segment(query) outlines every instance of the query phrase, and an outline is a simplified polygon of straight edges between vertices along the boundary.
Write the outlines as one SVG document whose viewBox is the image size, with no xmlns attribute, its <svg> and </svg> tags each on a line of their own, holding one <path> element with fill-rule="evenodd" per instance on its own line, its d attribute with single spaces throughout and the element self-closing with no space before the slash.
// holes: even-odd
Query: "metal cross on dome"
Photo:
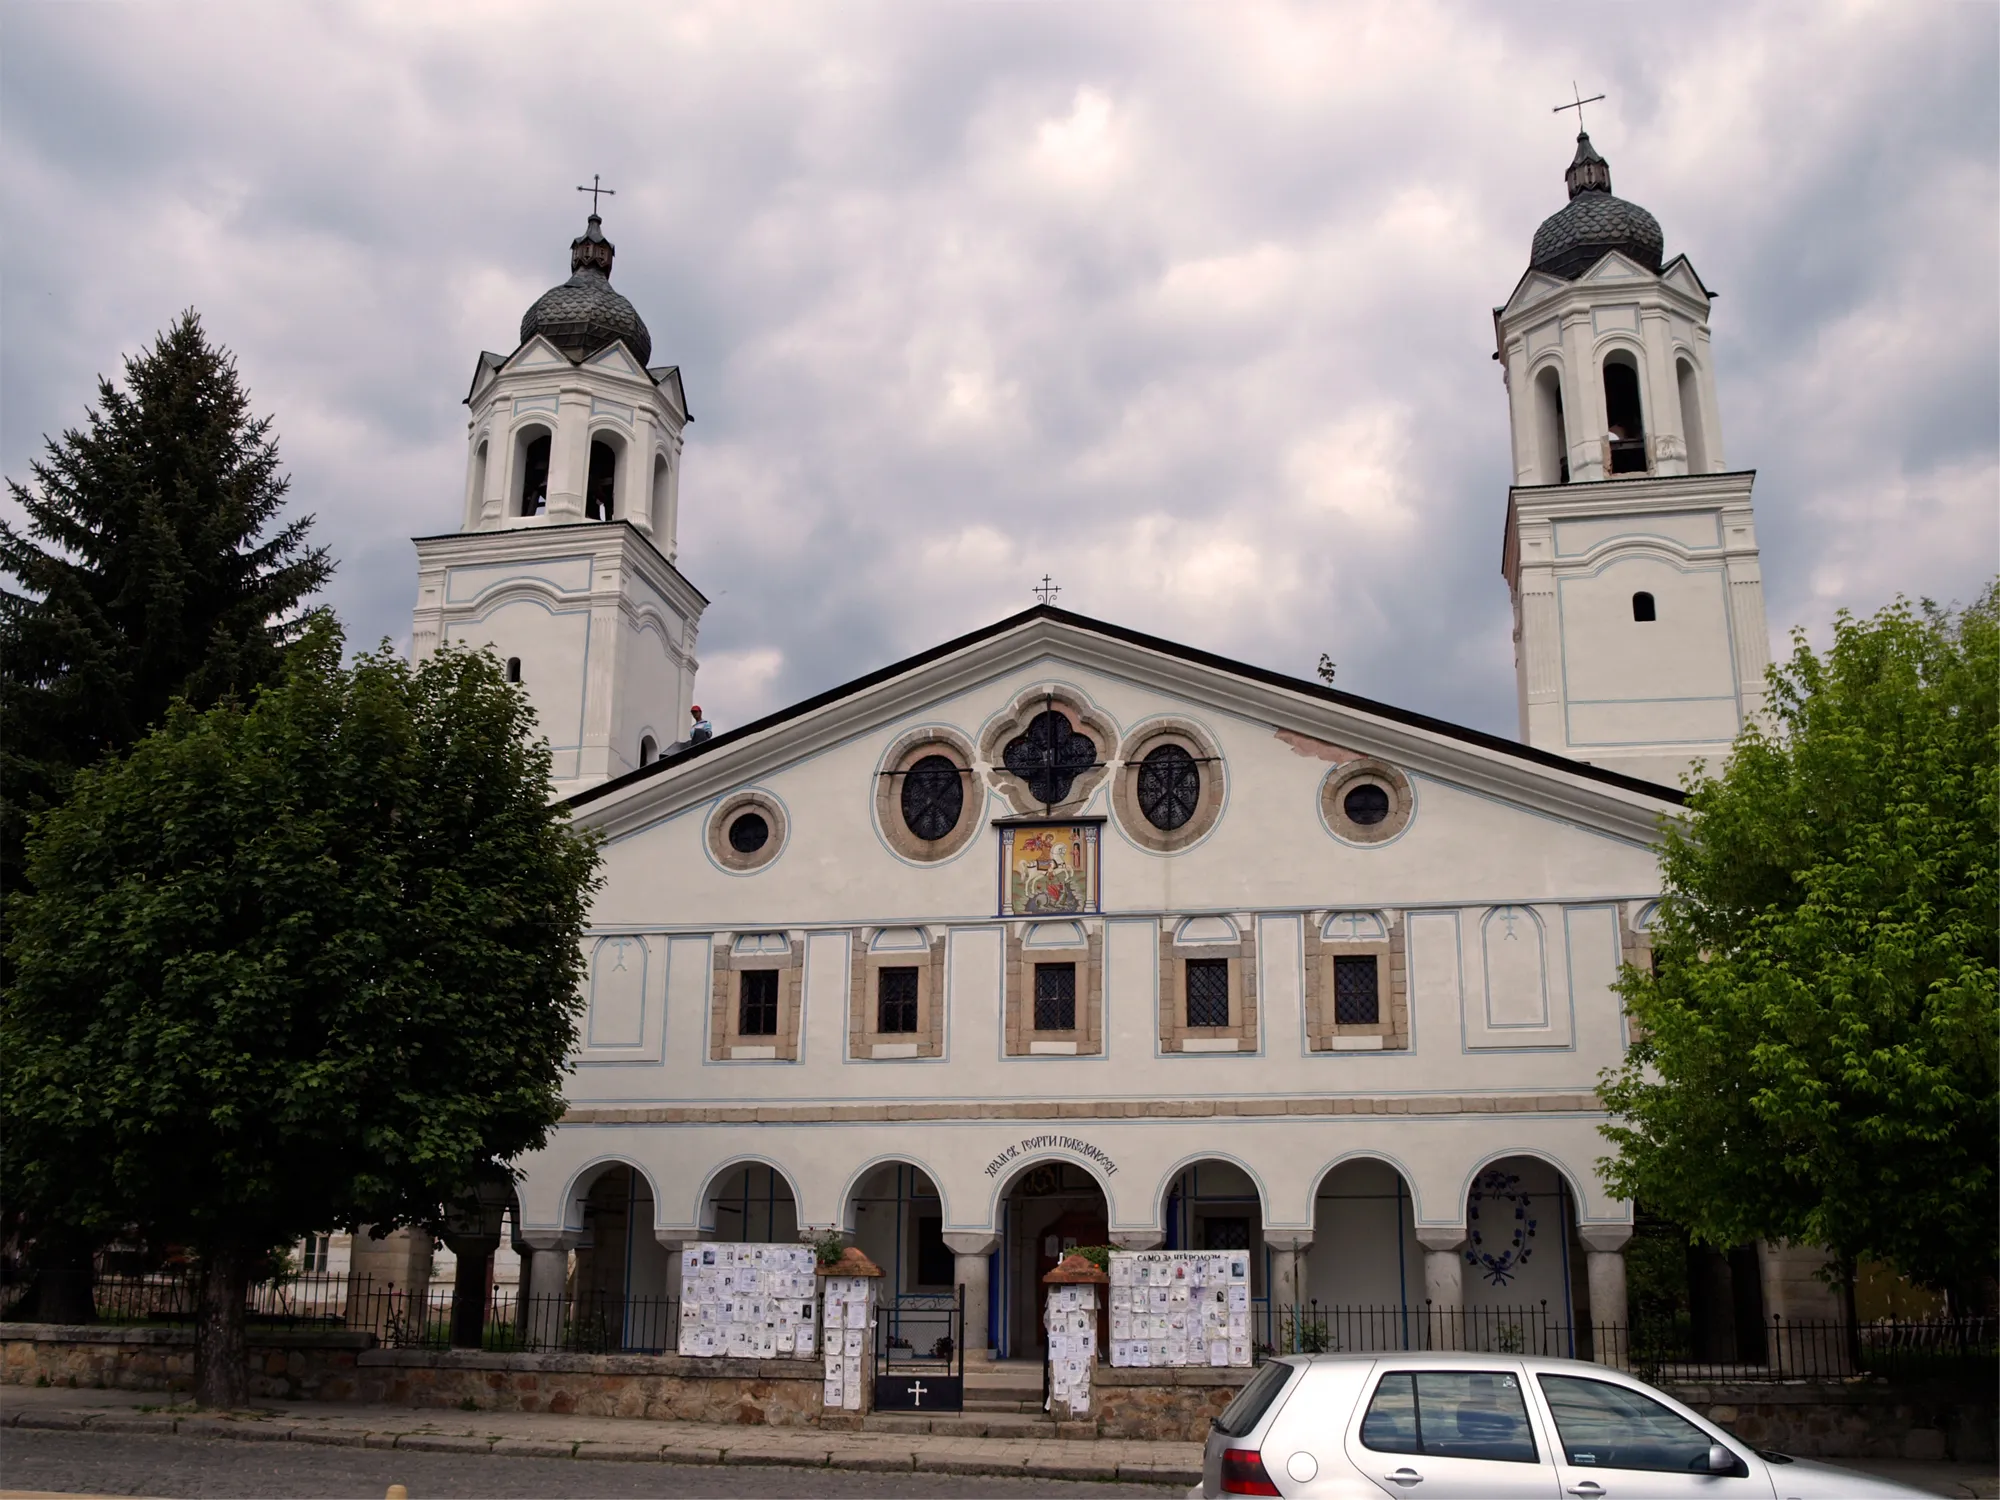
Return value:
<svg viewBox="0 0 2000 1500">
<path fill-rule="evenodd" d="M 1573 109 L 1577 110 L 1579 133 L 1584 131 L 1583 107 L 1589 103 L 1603 101 L 1607 97 L 1602 93 L 1585 98 L 1580 95 L 1580 90 L 1573 80 L 1573 94 L 1575 98 L 1573 102 L 1554 107 L 1553 112 L 1559 113 L 1564 110 Z"/>
<path fill-rule="evenodd" d="M 1051 604 L 1060 593 L 1060 587 L 1053 584 L 1049 575 L 1045 573 L 1040 583 L 1031 589 L 1043 605 Z"/>
<path fill-rule="evenodd" d="M 592 185 L 588 187 L 579 186 L 574 190 L 591 194 L 592 198 L 592 216 L 598 216 L 598 198 L 600 194 L 604 196 L 616 196 L 616 190 L 602 188 L 600 174 L 594 173 Z"/>
</svg>

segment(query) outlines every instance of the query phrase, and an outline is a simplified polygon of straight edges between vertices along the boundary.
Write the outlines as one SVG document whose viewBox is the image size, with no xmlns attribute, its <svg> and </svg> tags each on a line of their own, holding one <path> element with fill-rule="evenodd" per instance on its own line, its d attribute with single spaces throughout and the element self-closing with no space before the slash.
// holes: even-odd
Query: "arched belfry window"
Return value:
<svg viewBox="0 0 2000 1500">
<path fill-rule="evenodd" d="M 1067 714 L 1050 707 L 1031 719 L 1024 732 L 1007 743 L 1002 754 L 1003 765 L 1026 784 L 1033 799 L 1050 806 L 1065 801 L 1077 776 L 1097 764 L 1097 747 L 1090 738 L 1076 731 Z"/>
<path fill-rule="evenodd" d="M 1534 384 L 1539 461 L 1538 482 L 1544 484 L 1564 484 L 1569 482 L 1568 444 L 1559 369 L 1548 365 L 1537 375 Z"/>
<path fill-rule="evenodd" d="M 1632 609 L 1633 619 L 1637 622 L 1653 622 L 1657 619 L 1655 598 L 1652 593 L 1645 591 L 1634 592 L 1632 599 Z"/>
<path fill-rule="evenodd" d="M 522 668 L 521 659 L 517 657 L 509 657 L 506 663 L 506 681 L 511 684 L 519 684 L 522 680 Z"/>
<path fill-rule="evenodd" d="M 1682 428 L 1687 448 L 1687 469 L 1690 474 L 1704 474 L 1711 471 L 1705 426 L 1702 417 L 1697 374 L 1693 364 L 1683 357 L 1676 364 L 1677 390 L 1681 411 Z"/>
<path fill-rule="evenodd" d="M 611 445 L 602 441 L 593 441 L 591 445 L 585 501 L 585 519 L 607 521 L 613 518 L 613 507 L 617 461 L 617 453 Z"/>
<path fill-rule="evenodd" d="M 546 512 L 551 448 L 551 437 L 546 433 L 542 433 L 528 440 L 522 451 L 520 505 L 520 515 L 537 516 Z"/>
<path fill-rule="evenodd" d="M 655 739 L 650 735 L 646 735 L 641 738 L 639 746 L 638 765 L 643 767 L 649 764 L 656 758 L 657 752 Z"/>
<path fill-rule="evenodd" d="M 1603 378 L 1610 451 L 1610 473 L 1645 473 L 1648 467 L 1638 371 L 1632 354 L 1618 349 L 1606 357 L 1603 369 Z"/>
<path fill-rule="evenodd" d="M 466 525 L 468 529 L 478 524 L 486 496 L 489 456 L 489 443 L 482 438 L 476 449 L 469 478 L 466 511 Z"/>
</svg>

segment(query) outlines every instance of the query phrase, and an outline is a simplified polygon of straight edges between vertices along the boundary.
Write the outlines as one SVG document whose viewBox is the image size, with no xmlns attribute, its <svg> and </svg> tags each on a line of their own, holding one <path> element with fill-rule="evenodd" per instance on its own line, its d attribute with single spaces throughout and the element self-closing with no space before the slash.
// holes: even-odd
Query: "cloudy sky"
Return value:
<svg viewBox="0 0 2000 1500">
<path fill-rule="evenodd" d="M 1773 637 L 1906 593 L 1965 599 L 1996 569 L 2000 10 L 1991 4 L 1626 5 L 1230 4 L 32 4 L 0 2 L 0 469 L 21 479 L 44 434 L 79 422 L 95 381 L 189 305 L 237 355 L 259 410 L 274 413 L 296 500 L 341 562 L 330 596 L 356 639 L 407 638 L 415 569 L 408 537 L 456 525 L 464 464 L 463 397 L 478 350 L 511 351 L 522 310 L 562 277 L 586 207 L 572 187 L 603 173 L 616 276 L 691 394 L 680 565 L 707 595 L 700 698 L 723 727 L 1018 609 L 1046 570 L 1078 610 L 1305 676 L 1328 650 L 1343 687 L 1507 734 L 1515 731 L 1507 593 L 1498 566 L 1510 452 L 1490 314 L 1522 273 L 1536 223 L 1562 205 L 1572 81 L 1610 96 L 1586 121 L 1622 195 L 1647 206 L 1720 296 L 1713 322 L 1728 462 L 1753 468 Z"/>
</svg>

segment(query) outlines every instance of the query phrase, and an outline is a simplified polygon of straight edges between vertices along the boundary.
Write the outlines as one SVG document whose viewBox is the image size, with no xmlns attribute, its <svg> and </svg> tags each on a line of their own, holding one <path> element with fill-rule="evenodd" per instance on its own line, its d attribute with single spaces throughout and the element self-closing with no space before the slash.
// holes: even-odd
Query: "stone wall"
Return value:
<svg viewBox="0 0 2000 1500">
<path fill-rule="evenodd" d="M 818 1360 L 701 1360 L 649 1355 L 550 1355 L 378 1348 L 371 1333 L 297 1331 L 250 1338 L 251 1393 L 258 1399 L 375 1403 L 422 1407 L 520 1411 L 783 1426 L 812 1425 L 819 1420 L 822 1375 Z M 191 1329 L 0 1324 L 0 1383 L 185 1393 L 192 1388 L 193 1334 Z"/>
<path fill-rule="evenodd" d="M 1801 1457 L 1829 1459 L 1862 1458 L 1950 1459 L 1960 1462 L 1991 1462 L 1996 1456 L 1996 1399 L 1991 1387 L 1979 1393 L 1962 1386 L 1882 1385 L 1858 1382 L 1805 1382 L 1786 1384 L 1689 1384 L 1664 1387 L 1677 1399 L 1752 1445 Z"/>
<path fill-rule="evenodd" d="M 1093 1382 L 1093 1399 L 1098 1430 L 1105 1437 L 1179 1441 L 1206 1442 L 1211 1420 L 1221 1413 L 1255 1371 L 1247 1368 L 1120 1368 L 1099 1364 Z"/>
</svg>

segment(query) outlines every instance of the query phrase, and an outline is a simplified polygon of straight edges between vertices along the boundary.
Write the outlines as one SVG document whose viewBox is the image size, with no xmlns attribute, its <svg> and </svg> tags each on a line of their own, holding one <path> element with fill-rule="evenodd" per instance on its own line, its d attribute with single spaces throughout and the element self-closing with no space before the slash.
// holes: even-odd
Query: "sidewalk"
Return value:
<svg viewBox="0 0 2000 1500">
<path fill-rule="evenodd" d="M 867 1472 L 995 1475 L 1045 1479 L 1153 1483 L 1183 1489 L 1200 1482 L 1201 1446 L 1193 1443 L 962 1436 L 935 1433 L 821 1432 L 817 1429 L 665 1422 L 534 1413 L 465 1412 L 367 1405 L 263 1404 L 235 1414 L 199 1413 L 158 1393 L 10 1386 L 0 1386 L 0 1427 L 185 1435 L 442 1452 L 669 1463 L 825 1467 Z M 1946 1497 L 2000 1497 L 2000 1477 L 1987 1465 L 1892 1460 L 1832 1460 Z"/>
<path fill-rule="evenodd" d="M 694 1464 L 783 1465 L 865 1471 L 1152 1483 L 1186 1489 L 1201 1478 L 1201 1446 L 1193 1443 L 911 1434 L 593 1418 L 539 1413 L 471 1412 L 367 1405 L 269 1404 L 230 1414 L 199 1412 L 160 1393 L 9 1386 L 0 1387 L 0 1426 L 219 1437 L 266 1442 L 299 1442 L 438 1452 Z"/>
</svg>

